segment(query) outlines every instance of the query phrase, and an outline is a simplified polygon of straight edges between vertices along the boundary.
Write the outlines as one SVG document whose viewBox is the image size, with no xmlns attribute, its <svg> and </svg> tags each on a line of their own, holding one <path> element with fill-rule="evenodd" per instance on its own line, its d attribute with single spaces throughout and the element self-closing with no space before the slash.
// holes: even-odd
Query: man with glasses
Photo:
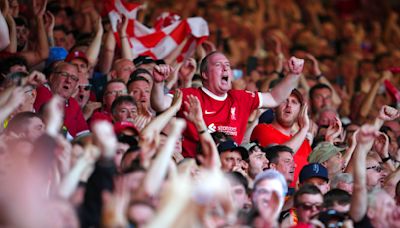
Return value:
<svg viewBox="0 0 400 228">
<path fill-rule="evenodd" d="M 371 156 L 367 156 L 367 161 L 366 165 L 367 173 L 367 188 L 369 191 L 375 188 L 381 188 L 383 185 L 384 179 L 386 176 L 386 175 L 379 163 L 377 159 Z"/>
<path fill-rule="evenodd" d="M 104 92 L 102 106 L 101 110 L 95 111 L 92 116 L 90 120 L 90 125 L 96 121 L 101 120 L 105 120 L 111 123 L 113 122 L 112 118 L 111 109 L 112 104 L 117 97 L 122 95 L 126 95 L 127 93 L 127 88 L 124 82 L 120 79 L 113 79 L 109 81 L 108 81 L 105 87 L 105 92 Z"/>
<path fill-rule="evenodd" d="M 323 204 L 323 196 L 319 188 L 311 184 L 307 184 L 302 186 L 299 190 L 295 192 L 294 197 L 294 205 L 299 224 L 300 223 L 308 223 L 322 210 Z"/>
<path fill-rule="evenodd" d="M 78 103 L 72 96 L 74 92 L 77 88 L 79 79 L 78 75 L 78 71 L 76 66 L 72 64 L 64 62 L 61 62 L 55 66 L 52 72 L 49 77 L 49 83 L 41 86 L 37 88 L 37 95 L 34 106 L 35 110 L 38 111 L 42 108 L 42 106 L 49 102 L 53 94 L 57 94 L 63 99 L 65 100 L 64 115 L 64 124 L 69 134 L 73 138 L 84 133 L 88 132 L 88 127 L 83 115 L 82 111 Z"/>
</svg>

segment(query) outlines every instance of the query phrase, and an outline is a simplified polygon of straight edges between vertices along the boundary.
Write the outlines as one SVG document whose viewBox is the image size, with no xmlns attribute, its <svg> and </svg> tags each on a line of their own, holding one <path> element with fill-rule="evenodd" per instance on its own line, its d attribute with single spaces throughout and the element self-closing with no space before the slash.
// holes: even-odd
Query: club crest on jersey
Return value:
<svg viewBox="0 0 400 228">
<path fill-rule="evenodd" d="M 236 120 L 236 107 L 232 107 L 230 111 L 231 115 L 231 119 L 234 120 Z"/>
</svg>

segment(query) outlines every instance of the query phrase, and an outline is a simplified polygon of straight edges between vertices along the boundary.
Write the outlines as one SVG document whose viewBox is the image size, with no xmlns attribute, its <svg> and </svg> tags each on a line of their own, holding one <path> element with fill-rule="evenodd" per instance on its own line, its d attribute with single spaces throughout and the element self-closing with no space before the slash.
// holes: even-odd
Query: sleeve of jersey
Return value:
<svg viewBox="0 0 400 228">
<path fill-rule="evenodd" d="M 240 99 L 243 99 L 242 102 L 247 105 L 248 109 L 249 107 L 250 112 L 256 109 L 261 107 L 262 102 L 262 98 L 261 93 L 258 92 L 244 91 L 241 95 Z"/>
<path fill-rule="evenodd" d="M 78 112 L 77 121 L 77 131 L 76 136 L 80 136 L 81 135 L 89 132 L 89 130 L 88 125 L 84 118 L 82 111 L 79 108 Z"/>
<path fill-rule="evenodd" d="M 37 93 L 35 101 L 33 106 L 36 112 L 39 112 L 41 107 L 46 103 L 49 102 L 52 96 L 51 92 L 45 87 L 43 86 L 41 86 L 36 89 L 36 91 Z"/>
<path fill-rule="evenodd" d="M 258 124 L 254 129 L 251 135 L 250 140 L 253 141 L 258 141 L 261 146 L 264 147 L 269 145 L 273 143 L 278 143 L 279 141 L 276 137 L 276 135 L 269 129 L 268 125 L 264 124 Z"/>
</svg>

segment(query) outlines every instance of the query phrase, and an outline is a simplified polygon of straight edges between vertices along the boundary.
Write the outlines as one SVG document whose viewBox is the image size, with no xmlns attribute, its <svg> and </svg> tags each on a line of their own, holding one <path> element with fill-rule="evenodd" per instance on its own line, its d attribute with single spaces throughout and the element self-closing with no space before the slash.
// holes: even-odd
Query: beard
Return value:
<svg viewBox="0 0 400 228">
<path fill-rule="evenodd" d="M 291 128 L 294 124 L 297 119 L 297 116 L 296 118 L 291 116 L 286 118 L 283 117 L 283 113 L 282 113 L 278 111 L 277 110 L 276 117 L 276 121 L 281 125 L 286 128 Z"/>
</svg>

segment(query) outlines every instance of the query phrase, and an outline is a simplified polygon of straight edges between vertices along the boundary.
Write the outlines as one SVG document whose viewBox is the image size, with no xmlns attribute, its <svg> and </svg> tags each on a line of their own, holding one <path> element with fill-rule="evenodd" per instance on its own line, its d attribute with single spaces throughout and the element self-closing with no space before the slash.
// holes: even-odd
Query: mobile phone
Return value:
<svg viewBox="0 0 400 228">
<path fill-rule="evenodd" d="M 234 80 L 237 80 L 243 77 L 243 70 L 239 69 L 233 69 L 233 74 Z"/>
</svg>

